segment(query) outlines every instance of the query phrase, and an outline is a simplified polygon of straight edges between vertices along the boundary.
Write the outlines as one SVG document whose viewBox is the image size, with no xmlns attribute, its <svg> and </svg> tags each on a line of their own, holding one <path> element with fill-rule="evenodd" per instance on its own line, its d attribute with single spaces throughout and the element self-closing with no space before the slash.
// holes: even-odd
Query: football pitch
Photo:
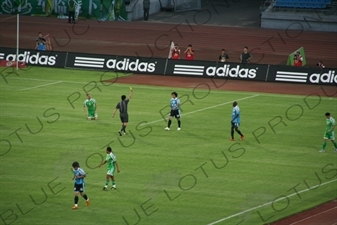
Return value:
<svg viewBox="0 0 337 225">
<path fill-rule="evenodd" d="M 130 85 L 118 83 L 121 75 L 110 72 L 88 71 L 32 67 L 15 73 L 10 69 L 2 71 L 0 81 L 1 130 L 0 155 L 0 224 L 55 225 L 73 224 L 84 225 L 100 224 L 189 225 L 227 224 L 254 225 L 266 224 L 295 213 L 337 198 L 337 155 L 330 141 L 325 153 L 319 153 L 325 128 L 325 112 L 329 111 L 337 120 L 337 99 L 314 94 L 306 96 L 224 91 L 199 88 L 184 88 L 132 85 L 134 93 L 129 105 L 129 119 L 128 134 L 120 137 L 117 132 L 121 127 L 119 117 L 111 118 L 112 113 L 122 94 L 128 95 Z M 72 210 L 74 198 L 71 165 L 74 161 L 78 161 L 87 174 L 85 191 L 92 202 L 87 208 L 84 199 L 80 197 L 78 210 Z M 117 189 L 102 190 L 105 183 L 106 166 L 97 168 L 105 157 L 105 147 L 112 146 L 121 170 L 116 176 Z M 181 101 L 182 129 L 177 131 L 177 122 L 173 120 L 170 132 L 165 130 L 172 90 L 178 92 Z M 241 128 L 246 140 L 240 141 L 237 133 L 235 141 L 229 141 L 232 104 L 236 99 L 241 110 Z M 87 121 L 83 111 L 83 104 L 87 91 L 97 100 L 99 121 Z M 111 78 L 114 82 L 102 82 Z"/>
</svg>

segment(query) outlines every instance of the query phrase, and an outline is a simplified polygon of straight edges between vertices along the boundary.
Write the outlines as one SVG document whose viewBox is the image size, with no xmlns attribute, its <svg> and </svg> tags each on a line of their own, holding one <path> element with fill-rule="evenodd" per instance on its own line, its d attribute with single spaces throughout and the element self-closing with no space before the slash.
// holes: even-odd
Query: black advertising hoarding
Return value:
<svg viewBox="0 0 337 225">
<path fill-rule="evenodd" d="M 185 76 L 198 76 L 203 77 L 205 69 L 211 66 L 216 66 L 217 62 L 204 61 L 188 60 L 182 60 L 168 59 L 168 61 L 165 73 L 166 75 Z"/>
<path fill-rule="evenodd" d="M 308 68 L 289 66 L 277 66 L 271 65 L 269 69 L 269 73 L 267 81 L 276 82 L 284 82 L 297 83 L 310 84 L 329 85 L 333 85 L 337 86 L 337 69 L 330 69 L 326 68 L 322 69 L 316 68 Z"/>
<path fill-rule="evenodd" d="M 127 56 L 105 55 L 86 54 L 80 53 L 68 53 L 66 67 L 73 68 L 91 69 L 120 72 L 135 73 L 158 74 L 164 74 L 166 59 L 148 58 L 133 57 Z"/>
<path fill-rule="evenodd" d="M 164 58 L 149 58 L 137 57 L 123 56 L 119 56 L 118 55 L 117 60 L 108 62 L 107 65 L 109 67 L 115 69 L 115 71 L 120 71 L 134 73 L 142 73 L 159 75 L 163 75 L 165 72 L 166 59 Z"/>
<path fill-rule="evenodd" d="M 252 80 L 265 81 L 267 76 L 268 66 L 269 65 L 248 64 L 226 63 L 206 61 L 200 61 L 178 60 L 169 60 L 167 66 L 166 75 L 187 76 L 192 76 L 209 77 L 229 79 Z"/>
<path fill-rule="evenodd" d="M 225 63 L 219 62 L 216 67 L 208 67 L 205 71 L 205 76 L 210 77 L 210 76 L 215 77 L 231 79 L 248 80 L 260 81 L 264 81 L 267 79 L 268 65 L 255 64 L 251 64 Z"/>
<path fill-rule="evenodd" d="M 18 61 L 27 63 L 26 64 L 26 65 L 33 66 L 44 66 L 51 67 L 64 68 L 67 54 L 66 52 L 46 51 L 39 51 L 27 49 L 19 49 L 18 60 Z M 14 48 L 5 48 L 1 47 L 0 50 L 0 60 L 13 61 L 17 61 L 16 58 L 16 49 Z"/>
<path fill-rule="evenodd" d="M 299 83 L 306 84 L 333 85 L 337 86 L 337 69 L 323 68 L 325 69 L 287 66 L 252 64 L 224 63 L 212 61 L 182 60 L 175 60 L 163 58 L 145 58 L 129 56 L 104 55 L 80 53 L 73 53 L 50 51 L 40 51 L 25 49 L 19 49 L 18 61 L 24 62 L 29 66 L 44 66 L 58 68 L 76 68 L 100 70 L 140 74 L 138 73 L 150 74 L 179 76 L 206 77 L 225 79 L 247 80 L 277 82 Z M 9 61 L 16 61 L 16 48 L 10 48 L 0 47 L 0 60 Z"/>
<path fill-rule="evenodd" d="M 68 53 L 66 65 L 66 67 L 71 68 L 91 69 L 100 70 L 107 70 L 106 67 L 106 62 L 111 59 L 116 59 L 117 57 L 118 56 L 108 55 L 98 55 L 94 54 L 78 53 Z"/>
<path fill-rule="evenodd" d="M 307 83 L 309 84 L 332 85 L 337 86 L 337 69 L 333 69 L 323 68 L 325 69 L 321 69 L 314 71 L 311 69 L 312 72 L 309 72 Z"/>
</svg>

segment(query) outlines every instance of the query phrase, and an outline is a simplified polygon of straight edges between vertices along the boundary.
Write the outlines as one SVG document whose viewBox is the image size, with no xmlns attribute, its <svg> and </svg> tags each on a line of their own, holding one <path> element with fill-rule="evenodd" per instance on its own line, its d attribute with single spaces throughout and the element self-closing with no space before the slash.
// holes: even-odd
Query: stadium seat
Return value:
<svg viewBox="0 0 337 225">
<path fill-rule="evenodd" d="M 277 0 L 274 6 L 278 7 L 297 8 L 317 9 L 322 8 L 326 8 L 327 2 L 331 2 L 331 0 Z"/>
</svg>

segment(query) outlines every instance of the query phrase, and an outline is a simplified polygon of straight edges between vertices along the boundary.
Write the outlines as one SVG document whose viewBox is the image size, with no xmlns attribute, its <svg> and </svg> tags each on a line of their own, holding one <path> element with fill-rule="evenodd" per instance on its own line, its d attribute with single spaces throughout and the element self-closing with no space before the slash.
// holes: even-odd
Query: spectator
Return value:
<svg viewBox="0 0 337 225">
<path fill-rule="evenodd" d="M 75 25 L 75 4 L 74 0 L 69 0 L 68 5 L 68 23 L 74 23 Z"/>
<path fill-rule="evenodd" d="M 321 69 L 326 67 L 324 66 L 322 61 L 319 61 L 316 65 L 316 67 L 321 68 Z"/>
<path fill-rule="evenodd" d="M 223 50 L 222 48 L 221 53 L 219 56 L 219 61 L 222 62 L 227 62 L 229 58 L 228 55 L 228 53 L 227 55 L 224 48 Z"/>
<path fill-rule="evenodd" d="M 46 49 L 46 39 L 43 37 L 41 32 L 39 32 L 38 35 L 38 37 L 36 41 L 35 49 L 39 51 L 45 51 Z"/>
<path fill-rule="evenodd" d="M 175 44 L 173 49 L 172 50 L 172 55 L 171 59 L 180 59 L 180 52 L 181 52 L 177 44 Z"/>
<path fill-rule="evenodd" d="M 242 53 L 241 52 L 240 58 L 240 62 L 243 63 L 249 63 L 252 57 L 252 55 L 248 52 L 248 48 L 249 47 L 245 46 Z"/>
<path fill-rule="evenodd" d="M 149 17 L 150 5 L 150 3 L 151 5 L 150 0 L 143 0 L 143 4 L 144 16 L 144 20 L 145 20 L 147 21 Z"/>
<path fill-rule="evenodd" d="M 191 44 L 189 45 L 188 46 L 184 53 L 185 53 L 185 59 L 188 60 L 194 60 L 194 51 Z"/>
</svg>

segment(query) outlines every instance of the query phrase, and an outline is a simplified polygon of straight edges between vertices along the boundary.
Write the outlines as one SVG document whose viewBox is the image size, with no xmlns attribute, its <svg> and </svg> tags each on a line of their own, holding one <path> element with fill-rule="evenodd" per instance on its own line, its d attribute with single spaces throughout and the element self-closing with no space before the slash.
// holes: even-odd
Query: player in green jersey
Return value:
<svg viewBox="0 0 337 225">
<path fill-rule="evenodd" d="M 107 167 L 106 182 L 104 188 L 103 186 L 103 190 L 107 190 L 109 182 L 110 178 L 112 182 L 112 188 L 116 189 L 116 184 L 114 175 L 117 168 L 117 172 L 119 173 L 120 171 L 119 166 L 116 159 L 116 156 L 112 151 L 111 147 L 107 147 L 106 152 L 107 153 L 106 158 L 99 166 L 100 167 L 105 164 L 107 163 Z"/>
<path fill-rule="evenodd" d="M 87 99 L 85 100 L 83 104 L 84 108 L 83 107 L 85 115 L 88 119 L 88 120 L 92 120 L 92 119 L 96 120 L 98 119 L 97 110 L 97 104 L 95 99 L 91 98 L 91 96 L 88 92 L 87 97 Z"/>
<path fill-rule="evenodd" d="M 337 152 L 337 143 L 335 141 L 334 129 L 336 125 L 335 119 L 332 117 L 331 116 L 329 112 L 327 112 L 326 114 L 325 112 L 326 120 L 326 127 L 323 139 L 324 139 L 323 145 L 322 146 L 322 150 L 321 148 L 320 152 L 325 152 L 325 150 L 327 143 L 328 139 L 330 139 L 333 144 L 335 148 L 335 152 Z"/>
</svg>

